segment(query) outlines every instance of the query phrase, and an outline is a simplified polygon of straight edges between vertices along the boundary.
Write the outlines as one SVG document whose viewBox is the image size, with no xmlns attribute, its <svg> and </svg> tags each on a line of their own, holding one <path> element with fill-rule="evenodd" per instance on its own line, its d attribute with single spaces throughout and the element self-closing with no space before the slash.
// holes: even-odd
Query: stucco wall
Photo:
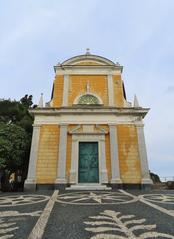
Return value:
<svg viewBox="0 0 174 239">
<path fill-rule="evenodd" d="M 38 183 L 46 183 L 44 184 L 50 183 L 54 183 L 56 178 L 57 170 L 58 153 L 59 135 L 59 126 L 57 125 L 42 125 L 41 127 L 39 145 L 38 155 L 36 176 L 37 182 Z"/>
<path fill-rule="evenodd" d="M 122 178 L 123 183 L 141 183 L 141 176 L 140 163 L 138 147 L 137 131 L 135 126 L 133 125 L 117 125 L 118 143 L 119 158 L 120 170 L 121 180 Z"/>
</svg>

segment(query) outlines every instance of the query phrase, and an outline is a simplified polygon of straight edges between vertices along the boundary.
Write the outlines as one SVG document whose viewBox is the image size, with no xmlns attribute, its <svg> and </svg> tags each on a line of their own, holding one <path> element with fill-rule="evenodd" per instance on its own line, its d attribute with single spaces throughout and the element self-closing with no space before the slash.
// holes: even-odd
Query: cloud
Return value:
<svg viewBox="0 0 174 239">
<path fill-rule="evenodd" d="M 174 86 L 172 85 L 170 86 L 166 89 L 166 93 L 174 93 Z"/>
</svg>

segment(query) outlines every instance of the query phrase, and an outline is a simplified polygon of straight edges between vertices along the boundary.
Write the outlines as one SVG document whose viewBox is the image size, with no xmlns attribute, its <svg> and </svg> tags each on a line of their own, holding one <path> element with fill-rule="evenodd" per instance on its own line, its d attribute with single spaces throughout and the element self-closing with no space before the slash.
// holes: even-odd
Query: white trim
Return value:
<svg viewBox="0 0 174 239">
<path fill-rule="evenodd" d="M 86 61 L 92 60 L 93 61 L 99 63 L 103 63 L 105 65 L 112 66 L 116 66 L 116 64 L 112 61 L 104 57 L 96 55 L 90 54 L 85 54 L 83 55 L 78 55 L 73 57 L 66 60 L 62 63 L 62 66 L 71 65 L 85 60 Z"/>
<path fill-rule="evenodd" d="M 68 98 L 69 84 L 69 75 L 65 74 L 64 76 L 64 80 L 63 93 L 63 99 L 62 106 L 68 106 Z"/>
<path fill-rule="evenodd" d="M 69 68 L 63 67 L 65 68 L 55 67 L 56 76 L 57 75 L 62 75 L 66 74 L 71 75 L 106 75 L 110 74 L 115 75 L 121 75 L 122 69 L 118 68 L 118 69 L 112 67 L 110 68 L 104 66 L 100 67 L 95 66 L 89 67 L 91 66 L 86 67 L 84 66 L 76 67 L 78 66 L 73 66 L 71 67 L 67 67 Z"/>
<path fill-rule="evenodd" d="M 143 130 L 144 125 L 142 124 L 138 124 L 136 125 L 137 131 L 138 141 L 139 149 L 139 153 L 141 166 L 142 182 L 142 183 L 147 184 L 152 184 L 152 180 L 150 178 L 149 169 L 148 165 L 147 154 L 145 141 L 144 132 L 144 128 Z"/>
<path fill-rule="evenodd" d="M 59 116 L 60 115 L 36 115 L 35 118 L 35 123 L 40 124 L 60 124 L 63 122 L 67 124 L 95 124 L 99 125 L 104 124 L 135 124 L 137 116 L 132 115 L 132 116 L 127 115 L 123 116 L 124 115 L 110 114 L 96 114 L 95 112 L 92 114 L 85 114 L 87 113 L 81 114 L 63 114 Z"/>
<path fill-rule="evenodd" d="M 114 106 L 114 101 L 113 86 L 113 79 L 111 74 L 110 74 L 106 77 L 108 77 L 108 92 L 109 106 Z"/>
<path fill-rule="evenodd" d="M 115 183 L 119 184 L 117 183 L 122 183 L 121 179 L 120 178 L 120 169 L 119 165 L 118 148 L 117 131 L 116 125 L 109 125 L 110 133 L 110 150 L 111 164 L 111 168 L 112 174 L 111 183 Z"/>
<path fill-rule="evenodd" d="M 48 108 L 40 108 L 30 109 L 29 112 L 35 115 L 43 115 L 41 114 L 50 115 L 71 114 L 73 113 L 73 114 L 77 113 L 78 114 L 94 114 L 94 112 L 100 114 L 108 114 L 127 115 L 133 115 L 140 116 L 144 117 L 147 113 L 149 110 L 149 108 L 140 108 L 126 107 L 122 108 L 114 107 L 100 107 L 90 106 L 90 105 L 86 107 L 68 107 L 54 108 L 56 107 Z"/>
<path fill-rule="evenodd" d="M 25 180 L 25 184 L 29 184 L 34 183 L 35 185 L 36 181 L 36 168 L 38 153 L 39 145 L 40 133 L 40 129 L 41 125 L 36 124 L 34 125 L 33 126 L 32 142 L 31 145 L 30 156 L 28 172 L 27 179 Z"/>
<path fill-rule="evenodd" d="M 59 140 L 60 138 L 59 145 L 58 161 L 57 168 L 57 178 L 55 182 L 56 183 L 66 183 L 66 159 L 67 143 L 67 125 L 61 125 L 60 128 L 60 135 Z"/>
<path fill-rule="evenodd" d="M 72 135 L 72 149 L 71 162 L 70 179 L 70 183 L 73 184 L 78 184 L 78 175 L 79 157 L 79 142 L 98 142 L 98 149 L 99 157 L 98 155 L 99 165 L 99 183 L 108 183 L 108 179 L 106 165 L 105 143 L 105 135 L 97 135 L 91 134 L 86 135 L 85 132 L 82 136 L 82 134 L 80 135 L 74 134 L 76 135 Z"/>
</svg>

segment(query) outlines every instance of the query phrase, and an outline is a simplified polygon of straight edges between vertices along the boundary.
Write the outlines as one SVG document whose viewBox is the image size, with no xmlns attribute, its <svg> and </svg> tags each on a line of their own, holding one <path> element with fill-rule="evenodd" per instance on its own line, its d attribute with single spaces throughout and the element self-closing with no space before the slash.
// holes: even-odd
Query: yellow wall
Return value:
<svg viewBox="0 0 174 239">
<path fill-rule="evenodd" d="M 81 94 L 86 93 L 86 86 L 89 81 L 90 91 L 92 93 L 93 93 L 97 94 L 102 100 L 105 106 L 109 105 L 108 104 L 108 87 L 107 76 L 105 75 L 70 75 L 69 86 L 69 90 L 68 103 L 70 107 L 74 102 L 75 98 Z M 118 107 L 123 107 L 124 105 L 123 87 L 122 84 L 121 75 L 113 75 L 113 81 L 114 101 L 114 105 Z M 61 107 L 63 98 L 63 94 L 64 76 L 62 75 L 57 75 L 55 78 L 54 84 L 53 101 L 53 107 Z"/>
<path fill-rule="evenodd" d="M 124 106 L 124 102 L 123 87 L 122 82 L 121 75 L 114 75 L 113 78 L 113 84 L 114 88 L 113 86 L 114 94 L 114 105 L 117 107 L 122 107 Z"/>
<path fill-rule="evenodd" d="M 98 95 L 102 100 L 104 104 L 104 105 L 108 105 L 108 91 L 107 80 L 107 76 L 103 75 L 72 75 L 70 76 L 69 95 L 69 100 L 68 98 L 69 106 L 71 106 L 74 102 L 75 98 L 81 94 L 86 93 L 86 86 L 89 81 L 90 91 L 92 93 L 94 93 Z"/>
<path fill-rule="evenodd" d="M 37 183 L 42 183 L 40 184 L 49 183 L 54 183 L 56 178 L 57 170 L 58 149 L 59 139 L 59 126 L 55 125 L 42 125 L 41 128 L 40 135 L 39 148 L 38 152 L 37 169 L 36 173 Z"/>
<path fill-rule="evenodd" d="M 61 107 L 62 103 L 63 95 L 63 89 L 64 81 L 64 77 L 63 75 L 59 75 L 55 77 L 54 84 L 53 99 L 53 107 Z"/>
<path fill-rule="evenodd" d="M 138 144 L 136 127 L 133 125 L 117 125 L 118 147 L 119 161 L 120 169 L 120 173 L 123 183 L 141 183 L 141 175 L 139 155 L 138 148 Z M 59 126 L 55 125 L 45 125 L 41 126 L 39 146 L 38 154 L 37 167 L 37 174 L 36 172 L 37 183 L 43 184 L 54 183 L 57 176 L 57 169 L 59 137 Z M 66 171 L 66 176 L 68 180 L 71 166 L 71 155 L 72 139 L 72 135 L 68 133 L 67 140 L 67 148 Z M 111 170 L 110 147 L 110 138 L 109 134 L 106 134 L 106 139 L 105 143 L 106 147 L 106 165 L 108 173 L 108 178 L 110 182 L 111 179 Z M 75 125 L 70 125 L 67 130 L 71 130 L 77 126 Z M 109 129 L 107 125 L 101 125 L 101 128 Z"/>
<path fill-rule="evenodd" d="M 123 183 L 141 183 L 141 177 L 140 162 L 139 157 L 138 146 L 137 131 L 135 126 L 133 125 L 117 125 L 118 145 L 119 156 L 120 172 Z"/>
</svg>

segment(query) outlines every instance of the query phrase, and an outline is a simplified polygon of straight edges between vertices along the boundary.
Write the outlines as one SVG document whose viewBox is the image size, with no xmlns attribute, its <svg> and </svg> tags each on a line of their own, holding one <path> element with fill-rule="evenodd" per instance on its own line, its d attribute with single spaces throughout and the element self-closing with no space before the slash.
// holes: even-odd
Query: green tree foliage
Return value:
<svg viewBox="0 0 174 239">
<path fill-rule="evenodd" d="M 33 103 L 32 100 L 32 95 L 29 95 L 28 97 L 27 93 L 25 96 L 20 99 L 20 101 L 24 107 L 29 108 L 31 107 Z"/>
<path fill-rule="evenodd" d="M 14 124 L 10 124 L 0 123 L 0 169 L 6 169 L 12 172 L 13 172 L 17 169 L 22 167 L 26 161 L 26 155 L 29 150 L 30 144 L 30 140 L 27 133 L 23 128 L 19 126 Z"/>
<path fill-rule="evenodd" d="M 11 123 L 21 126 L 23 128 L 30 134 L 32 133 L 32 125 L 33 119 L 31 115 L 30 115 L 28 111 L 29 107 L 33 104 L 32 100 L 32 96 L 25 95 L 25 96 L 18 101 L 4 100 L 0 100 L 0 122 L 3 122 L 8 124 Z"/>
<path fill-rule="evenodd" d="M 0 100 L 0 169 L 7 170 L 13 172 L 18 169 L 22 169 L 26 174 L 28 163 L 32 132 L 32 127 L 33 119 L 31 115 L 29 114 L 28 109 L 33 105 L 32 99 L 32 95 L 26 95 L 18 101 L 13 101 L 4 99 Z"/>
</svg>

